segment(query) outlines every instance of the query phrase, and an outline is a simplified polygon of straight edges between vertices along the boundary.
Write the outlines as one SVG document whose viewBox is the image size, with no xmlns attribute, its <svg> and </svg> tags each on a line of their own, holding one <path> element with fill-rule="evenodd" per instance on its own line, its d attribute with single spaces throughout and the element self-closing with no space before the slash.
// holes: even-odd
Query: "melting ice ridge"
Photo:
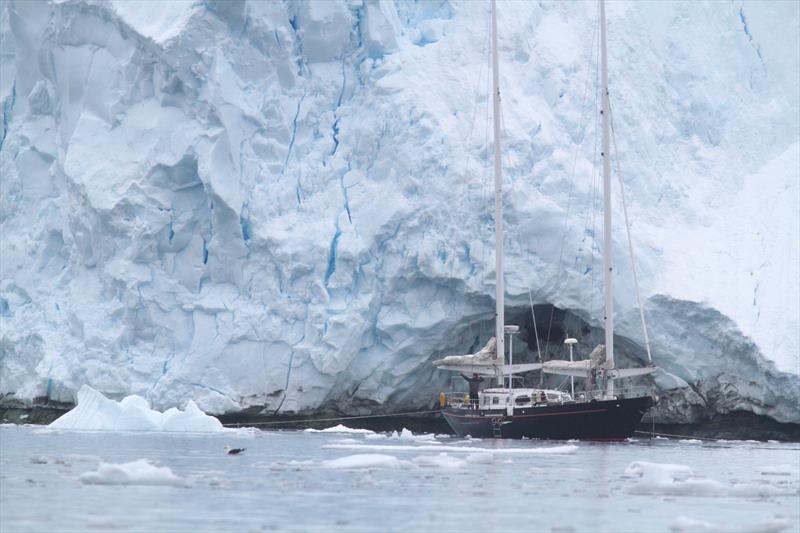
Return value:
<svg viewBox="0 0 800 533">
<path fill-rule="evenodd" d="M 350 411 L 426 406 L 450 377 L 431 369 L 429 361 L 483 342 L 481 326 L 492 317 L 493 263 L 491 193 L 482 114 L 486 98 L 486 11 L 470 2 L 191 2 L 149 3 L 73 0 L 65 2 L 7 1 L 0 6 L 0 99 L 2 103 L 0 219 L 0 393 L 72 401 L 82 384 L 115 395 L 138 394 L 163 409 L 194 400 L 210 413 L 263 405 L 267 412 L 307 411 L 331 404 Z M 728 4 L 616 4 L 608 6 L 612 103 L 656 365 L 664 369 L 654 380 L 668 400 L 659 416 L 676 421 L 740 409 L 800 423 L 798 233 L 798 5 L 736 2 Z M 591 288 L 598 250 L 591 224 L 593 128 L 584 99 L 594 8 L 584 3 L 519 3 L 498 12 L 506 144 L 507 305 L 523 314 L 531 287 L 537 304 L 554 304 L 597 328 L 603 320 Z M 629 343 L 631 363 L 644 358 L 622 226 L 616 227 L 618 333 Z M 557 264 L 567 205 L 571 206 L 562 264 Z"/>
</svg>

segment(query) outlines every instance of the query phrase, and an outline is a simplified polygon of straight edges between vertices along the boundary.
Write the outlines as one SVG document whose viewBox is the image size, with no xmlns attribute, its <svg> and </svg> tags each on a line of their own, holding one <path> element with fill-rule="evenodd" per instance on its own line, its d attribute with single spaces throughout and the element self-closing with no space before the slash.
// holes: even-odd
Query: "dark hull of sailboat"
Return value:
<svg viewBox="0 0 800 533">
<path fill-rule="evenodd" d="M 447 407 L 443 411 L 443 416 L 454 431 L 460 436 L 507 438 L 531 438 L 564 440 L 571 439 L 594 440 L 622 440 L 632 436 L 644 414 L 653 404 L 653 398 L 649 396 L 644 397 L 584 402 L 521 408 L 516 408 L 510 417 L 505 411 L 456 408 Z"/>
</svg>

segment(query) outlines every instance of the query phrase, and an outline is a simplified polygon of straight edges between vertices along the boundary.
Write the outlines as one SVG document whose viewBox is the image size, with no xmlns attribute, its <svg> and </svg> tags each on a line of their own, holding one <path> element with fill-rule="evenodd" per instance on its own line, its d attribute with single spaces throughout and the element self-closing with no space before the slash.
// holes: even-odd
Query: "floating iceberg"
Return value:
<svg viewBox="0 0 800 533">
<path fill-rule="evenodd" d="M 78 403 L 76 407 L 50 424 L 49 428 L 62 429 L 91 430 L 128 430 L 151 431 L 196 432 L 219 432 L 225 430 L 217 418 L 207 415 L 190 399 L 185 410 L 171 408 L 163 413 L 150 408 L 149 403 L 143 398 L 135 395 L 127 397 L 118 402 L 107 398 L 102 394 L 85 384 L 78 392 Z"/>
</svg>

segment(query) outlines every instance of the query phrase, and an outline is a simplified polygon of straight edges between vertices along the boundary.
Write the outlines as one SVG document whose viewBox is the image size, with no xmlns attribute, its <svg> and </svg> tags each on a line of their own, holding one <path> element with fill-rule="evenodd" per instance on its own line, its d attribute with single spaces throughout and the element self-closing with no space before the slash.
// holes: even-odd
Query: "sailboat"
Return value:
<svg viewBox="0 0 800 533">
<path fill-rule="evenodd" d="M 604 206 L 604 244 L 603 248 L 605 344 L 598 345 L 587 360 L 572 361 L 572 349 L 577 340 L 569 338 L 564 341 L 570 348 L 570 361 L 549 361 L 542 363 L 513 364 L 513 336 L 519 332 L 519 326 L 505 324 L 504 309 L 503 215 L 500 120 L 500 100 L 497 31 L 496 0 L 491 0 L 492 80 L 494 155 L 496 276 L 495 335 L 482 350 L 474 354 L 449 356 L 433 363 L 438 368 L 472 375 L 471 382 L 476 387 L 481 380 L 497 381 L 495 385 L 468 396 L 461 394 L 440 394 L 442 414 L 455 433 L 461 436 L 508 438 L 622 440 L 631 436 L 644 415 L 655 401 L 655 397 L 633 389 L 616 388 L 616 380 L 652 373 L 656 368 L 651 364 L 639 368 L 621 369 L 615 368 L 614 351 L 612 232 L 611 215 L 610 114 L 606 41 L 605 0 L 600 0 L 600 23 L 602 86 L 602 139 Z M 569 376 L 572 383 L 571 392 L 541 388 L 514 388 L 514 375 L 537 370 L 545 373 Z M 574 378 L 586 379 L 585 392 L 575 395 Z M 649 344 L 645 327 L 645 339 L 649 358 Z M 639 305 L 643 327 L 645 321 Z M 505 353 L 510 359 L 506 365 Z"/>
</svg>

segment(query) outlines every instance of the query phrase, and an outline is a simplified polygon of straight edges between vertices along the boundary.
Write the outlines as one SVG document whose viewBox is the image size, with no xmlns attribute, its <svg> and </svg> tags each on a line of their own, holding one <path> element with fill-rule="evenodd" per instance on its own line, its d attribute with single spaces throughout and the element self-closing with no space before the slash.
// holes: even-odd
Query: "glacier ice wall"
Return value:
<svg viewBox="0 0 800 533">
<path fill-rule="evenodd" d="M 449 377 L 429 366 L 431 360 L 484 342 L 493 310 L 491 163 L 486 146 L 488 10 L 480 3 L 448 1 L 180 1 L 9 0 L 0 4 L 0 253 L 0 394 L 70 400 L 84 383 L 111 395 L 140 394 L 162 409 L 194 399 L 211 413 L 262 405 L 271 412 L 425 406 Z M 740 409 L 800 423 L 800 320 L 798 168 L 800 164 L 797 3 L 726 2 L 611 3 L 609 7 L 611 90 L 622 175 L 625 179 L 655 362 L 663 369 L 654 379 L 669 400 L 660 417 L 679 420 Z M 556 306 L 590 329 L 601 325 L 593 161 L 596 157 L 593 75 L 594 5 L 580 2 L 502 2 L 499 15 L 505 146 L 508 305 L 522 316 L 531 294 L 537 304 Z M 632 362 L 644 358 L 622 226 L 616 226 L 618 332 Z"/>
</svg>

